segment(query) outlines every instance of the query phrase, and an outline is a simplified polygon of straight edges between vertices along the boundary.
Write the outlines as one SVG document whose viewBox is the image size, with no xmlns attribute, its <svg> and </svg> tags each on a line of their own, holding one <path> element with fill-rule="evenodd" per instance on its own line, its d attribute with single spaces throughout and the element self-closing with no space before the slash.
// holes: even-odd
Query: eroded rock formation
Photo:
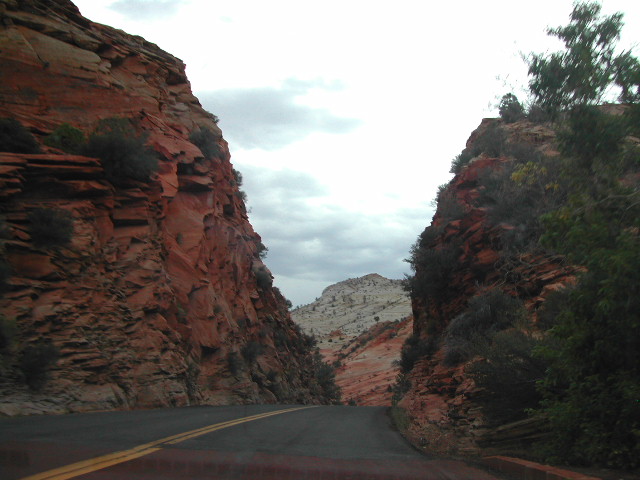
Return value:
<svg viewBox="0 0 640 480">
<path fill-rule="evenodd" d="M 307 344 L 290 319 L 283 297 L 271 284 L 271 275 L 260 258 L 261 238 L 251 227 L 232 167 L 228 147 L 213 115 L 205 111 L 191 91 L 183 62 L 145 40 L 83 18 L 71 2 L 64 0 L 5 1 L 0 4 L 0 117 L 15 118 L 36 136 L 44 152 L 40 154 L 0 153 L 0 213 L 4 221 L 2 251 L 11 273 L 0 297 L 0 310 L 6 319 L 15 320 L 19 326 L 14 354 L 0 387 L 0 413 L 11 414 L 198 404 L 283 401 L 307 403 L 323 400 L 313 376 L 314 365 Z M 130 181 L 124 186 L 109 182 L 98 159 L 68 154 L 42 144 L 43 138 L 65 122 L 89 135 L 101 120 L 114 117 L 129 118 L 159 159 L 158 171 L 149 182 Z M 51 340 L 60 354 L 42 390 L 36 393 L 23 385 L 16 367 L 20 349 L 43 338 Z M 30 236 L 29 212 L 41 207 L 64 209 L 73 216 L 72 242 L 62 247 L 37 247 Z M 215 136 L 217 153 L 206 155 L 190 140 L 190 135 L 202 127 Z"/>
<path fill-rule="evenodd" d="M 574 281 L 578 269 L 570 265 L 560 256 L 529 249 L 529 253 L 515 254 L 510 249 L 519 239 L 521 225 L 488 218 L 492 207 L 487 207 L 488 178 L 494 172 L 499 171 L 513 160 L 513 155 L 490 155 L 481 152 L 462 169 L 439 195 L 438 209 L 431 225 L 421 237 L 421 248 L 434 252 L 429 279 L 431 295 L 412 294 L 412 307 L 415 320 L 413 334 L 428 352 L 420 351 L 421 355 L 404 380 L 410 387 L 400 403 L 409 413 L 412 421 L 408 432 L 416 444 L 444 453 L 478 453 L 479 441 L 491 427 L 477 401 L 480 391 L 468 373 L 468 367 L 476 358 L 456 364 L 446 361 L 446 350 L 443 335 L 451 321 L 466 310 L 470 299 L 483 292 L 498 290 L 522 301 L 534 326 L 536 321 L 536 313 L 550 293 Z M 554 155 L 554 132 L 543 125 L 535 125 L 525 120 L 507 125 L 496 119 L 485 119 L 467 141 L 467 150 L 472 152 L 475 142 L 491 128 L 499 127 L 505 135 L 500 142 L 525 146 L 524 151 Z M 426 273 L 418 266 L 416 274 Z"/>
</svg>

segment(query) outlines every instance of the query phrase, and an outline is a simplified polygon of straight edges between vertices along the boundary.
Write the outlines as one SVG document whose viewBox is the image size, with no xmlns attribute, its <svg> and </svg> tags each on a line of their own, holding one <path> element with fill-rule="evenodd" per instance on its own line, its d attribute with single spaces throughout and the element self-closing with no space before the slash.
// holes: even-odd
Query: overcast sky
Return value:
<svg viewBox="0 0 640 480">
<path fill-rule="evenodd" d="M 348 278 L 374 273 L 400 279 L 410 268 L 404 261 L 415 238 L 430 222 L 434 211 L 430 203 L 439 185 L 450 181 L 450 160 L 463 149 L 467 138 L 483 117 L 496 116 L 498 99 L 511 90 L 522 98 L 526 83 L 526 67 L 519 54 L 559 49 L 558 44 L 545 34 L 545 28 L 567 24 L 573 0 L 541 0 L 531 3 L 498 0 L 431 2 L 424 0 L 327 0 L 320 2 L 280 0 L 74 0 L 85 17 L 144 37 L 185 62 L 192 88 L 205 108 L 218 116 L 225 138 L 229 141 L 234 167 L 242 172 L 252 224 L 270 250 L 266 261 L 283 293 L 296 305 L 312 302 L 326 286 Z M 603 0 L 604 13 L 625 12 L 622 46 L 640 44 L 640 3 L 635 0 Z"/>
</svg>

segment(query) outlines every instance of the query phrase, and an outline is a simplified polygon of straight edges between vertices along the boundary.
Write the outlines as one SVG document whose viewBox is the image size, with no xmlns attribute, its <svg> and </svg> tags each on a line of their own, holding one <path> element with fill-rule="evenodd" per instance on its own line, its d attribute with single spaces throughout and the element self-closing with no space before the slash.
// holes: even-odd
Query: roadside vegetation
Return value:
<svg viewBox="0 0 640 480">
<path fill-rule="evenodd" d="M 427 339 L 411 338 L 403 348 L 402 371 L 408 373 L 421 358 L 429 358 L 437 348 L 424 346 L 432 341 L 445 351 L 445 364 L 455 365 L 481 358 L 466 369 L 486 393 L 482 402 L 486 416 L 497 425 L 530 415 L 547 418 L 551 432 L 540 449 L 546 460 L 581 465 L 596 465 L 631 469 L 640 467 L 640 218 L 640 187 L 638 180 L 640 158 L 640 62 L 629 52 L 619 52 L 617 44 L 623 24 L 621 14 L 602 16 L 598 3 L 577 3 L 566 26 L 547 30 L 564 44 L 563 52 L 528 56 L 530 100 L 525 108 L 513 94 L 504 95 L 499 110 L 501 118 L 489 125 L 469 148 L 453 159 L 451 172 L 460 174 L 478 154 L 509 160 L 480 176 L 476 206 L 485 208 L 489 223 L 511 225 L 501 240 L 501 259 L 496 265 L 504 274 L 506 282 L 515 281 L 515 268 L 526 254 L 559 255 L 569 264 L 583 267 L 576 284 L 550 296 L 538 313 L 538 323 L 533 327 L 518 297 L 527 293 L 492 289 L 469 299 L 465 312 L 432 329 Z M 435 312 L 451 295 L 449 281 L 456 272 L 461 241 L 445 236 L 440 222 L 427 228 L 418 239 L 408 260 L 414 272 L 405 281 L 413 297 Z M 544 122 L 555 131 L 558 156 L 544 157 L 533 144 L 510 142 L 505 126 L 518 121 Z M 438 216 L 447 222 L 464 215 L 454 196 L 443 187 L 438 194 Z M 621 107 L 615 109 L 605 103 L 617 100 Z"/>
</svg>

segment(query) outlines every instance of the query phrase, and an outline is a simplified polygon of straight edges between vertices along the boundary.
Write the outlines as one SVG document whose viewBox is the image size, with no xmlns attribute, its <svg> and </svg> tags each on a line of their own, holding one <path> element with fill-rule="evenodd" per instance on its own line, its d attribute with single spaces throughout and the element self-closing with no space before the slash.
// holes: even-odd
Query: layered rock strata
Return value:
<svg viewBox="0 0 640 480">
<path fill-rule="evenodd" d="M 85 19 L 71 2 L 64 0 L 4 1 L 0 5 L 0 117 L 15 118 L 32 132 L 43 148 L 42 154 L 0 153 L 0 214 L 4 222 L 2 253 L 11 273 L 0 296 L 0 312 L 19 325 L 14 355 L 0 385 L 0 414 L 76 411 L 93 409 L 249 402 L 314 402 L 322 400 L 313 376 L 313 362 L 309 349 L 290 318 L 283 297 L 271 284 L 271 275 L 260 258 L 261 237 L 253 231 L 233 171 L 228 148 L 214 116 L 204 110 L 191 90 L 183 62 L 143 39 Z M 68 154 L 41 144 L 43 139 L 64 122 L 89 134 L 101 120 L 114 117 L 129 118 L 159 159 L 158 171 L 149 182 L 130 181 L 124 186 L 110 183 L 98 159 Z M 29 212 L 39 207 L 64 209 L 73 216 L 72 242 L 62 247 L 36 246 L 30 235 Z M 49 379 L 40 392 L 24 387 L 16 367 L 20 349 L 42 339 L 49 339 L 58 351 L 58 359 L 48 372 Z M 190 139 L 190 135 L 203 127 L 215 137 L 217 153 L 206 156 Z"/>
<path fill-rule="evenodd" d="M 447 279 L 446 288 L 439 297 L 412 295 L 412 309 L 415 318 L 413 332 L 414 336 L 428 344 L 432 338 L 440 338 L 450 322 L 467 308 L 469 299 L 484 291 L 497 289 L 523 301 L 533 323 L 536 323 L 536 313 L 550 293 L 574 281 L 578 270 L 559 256 L 542 253 L 530 253 L 511 257 L 505 253 L 510 246 L 507 237 L 516 227 L 507 223 L 497 223 L 489 220 L 487 208 L 478 201 L 483 193 L 482 177 L 503 167 L 511 159 L 506 156 L 493 157 L 483 153 L 475 158 L 454 177 L 440 197 L 453 199 L 462 213 L 452 220 L 445 211 L 447 205 L 440 201 L 431 225 L 438 235 L 434 235 L 428 248 L 437 250 L 456 245 L 457 256 L 452 262 L 452 270 Z M 409 434 L 417 445 L 444 453 L 478 453 L 480 440 L 491 429 L 477 401 L 480 391 L 467 372 L 468 362 L 453 366 L 446 364 L 444 346 L 441 341 L 433 353 L 422 357 L 405 376 L 410 388 L 399 404 L 409 412 L 411 419 Z M 529 145 L 530 149 L 554 156 L 554 132 L 542 125 L 535 125 L 525 120 L 511 124 L 503 124 L 497 119 L 485 119 L 467 141 L 467 149 L 471 151 L 477 139 L 498 123 L 506 134 L 504 141 Z"/>
</svg>

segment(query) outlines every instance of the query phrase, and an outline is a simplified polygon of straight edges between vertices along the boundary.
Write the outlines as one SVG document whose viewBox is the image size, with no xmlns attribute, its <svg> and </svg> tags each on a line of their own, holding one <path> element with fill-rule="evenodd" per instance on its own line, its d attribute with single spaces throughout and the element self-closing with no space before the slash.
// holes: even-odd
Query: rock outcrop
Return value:
<svg viewBox="0 0 640 480">
<path fill-rule="evenodd" d="M 442 337 L 451 321 L 466 310 L 470 299 L 485 291 L 498 290 L 522 301 L 534 326 L 538 310 L 550 293 L 574 281 L 578 269 L 568 264 L 564 258 L 532 249 L 529 254 L 515 255 L 508 252 L 512 242 L 519 241 L 519 225 L 489 219 L 490 208 L 481 199 L 486 198 L 486 180 L 491 173 L 499 171 L 513 160 L 507 155 L 492 156 L 482 153 L 471 160 L 439 195 L 438 209 L 429 228 L 421 237 L 421 248 L 442 255 L 431 262 L 432 274 L 429 278 L 432 290 L 438 293 L 429 296 L 413 293 L 414 336 L 430 348 L 430 353 L 421 357 L 405 377 L 410 387 L 399 404 L 408 411 L 411 418 L 409 434 L 418 445 L 445 453 L 478 453 L 479 441 L 491 427 L 477 401 L 480 391 L 468 373 L 469 361 L 453 365 L 445 359 L 446 351 Z M 527 151 L 554 155 L 554 132 L 542 125 L 535 125 L 525 120 L 507 125 L 496 119 L 485 119 L 467 141 L 467 150 L 472 152 L 475 142 L 491 128 L 498 126 L 507 136 L 499 141 L 528 146 Z M 438 283 L 442 288 L 438 291 L 432 286 Z M 416 275 L 423 274 L 419 265 Z"/>
<path fill-rule="evenodd" d="M 411 314 L 411 306 L 408 294 L 404 289 L 400 280 L 390 280 L 376 273 L 345 280 L 329 286 L 323 291 L 321 296 L 311 303 L 297 308 L 291 312 L 293 320 L 302 327 L 305 332 L 314 335 L 322 349 L 337 350 L 374 325 L 378 322 L 402 320 Z"/>
<path fill-rule="evenodd" d="M 0 296 L 0 309 L 5 321 L 16 321 L 18 328 L 12 357 L 7 363 L 0 386 L 0 414 L 76 411 L 94 409 L 275 401 L 305 403 L 323 400 L 314 378 L 314 360 L 302 335 L 290 319 L 283 296 L 271 284 L 271 276 L 260 257 L 261 237 L 253 231 L 234 174 L 227 145 L 213 115 L 205 111 L 191 91 L 183 62 L 143 39 L 85 19 L 69 0 L 36 0 L 28 2 L 2 1 L 0 5 L 0 117 L 14 118 L 33 133 L 43 149 L 41 154 L 0 153 L 0 214 L 3 220 L 2 256 L 10 272 Z M 101 120 L 116 117 L 129 119 L 159 159 L 158 171 L 149 182 L 130 181 L 124 186 L 109 182 L 99 159 L 64 153 L 42 144 L 45 137 L 65 122 L 89 135 Z M 30 231 L 29 213 L 41 207 L 63 209 L 71 214 L 74 226 L 70 244 L 59 247 L 35 246 Z M 18 367 L 20 351 L 42 339 L 51 340 L 59 356 L 47 373 L 49 380 L 39 392 L 24 387 Z M 190 139 L 190 135 L 202 128 L 214 136 L 216 153 L 206 155 Z"/>
<path fill-rule="evenodd" d="M 377 323 L 361 334 L 344 345 L 338 350 L 332 350 L 328 349 L 323 351 L 328 362 L 336 366 L 336 384 L 341 388 L 343 402 L 363 406 L 388 406 L 392 405 L 393 387 L 400 371 L 399 364 L 401 347 L 412 332 L 414 322 L 410 316 L 400 321 L 389 321 Z"/>
</svg>

